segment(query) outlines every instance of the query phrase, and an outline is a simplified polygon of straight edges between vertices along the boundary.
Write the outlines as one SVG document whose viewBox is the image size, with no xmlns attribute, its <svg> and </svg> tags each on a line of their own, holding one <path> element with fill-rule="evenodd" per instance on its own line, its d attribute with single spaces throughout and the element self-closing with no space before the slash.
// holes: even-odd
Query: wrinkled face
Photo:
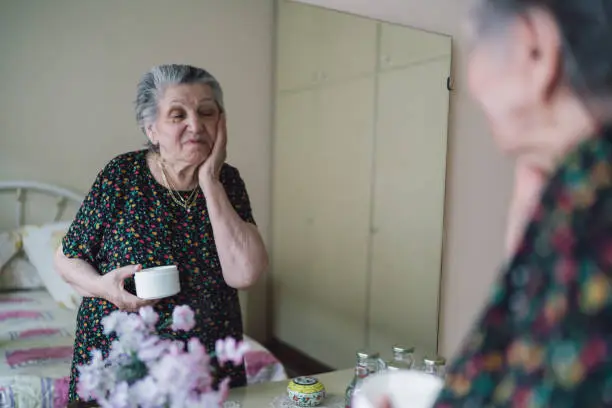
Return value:
<svg viewBox="0 0 612 408">
<path fill-rule="evenodd" d="M 220 114 L 220 110 L 214 99 L 212 89 L 207 84 L 181 84 L 167 86 L 158 102 L 158 113 L 156 121 L 147 129 L 147 135 L 154 144 L 159 144 L 160 152 L 164 160 L 173 163 L 180 163 L 188 165 L 199 165 L 210 155 L 215 141 Z"/>
<path fill-rule="evenodd" d="M 530 154 L 530 150 L 537 149 L 538 133 L 543 113 L 552 102 L 552 92 L 558 87 L 560 50 L 556 25 L 549 16 L 541 11 L 525 17 L 515 17 L 503 22 L 505 28 L 497 30 L 493 27 L 480 32 L 475 28 L 476 24 L 470 24 L 471 48 L 468 57 L 467 66 L 468 84 L 470 92 L 485 113 L 496 141 L 501 150 L 512 155 Z"/>
</svg>

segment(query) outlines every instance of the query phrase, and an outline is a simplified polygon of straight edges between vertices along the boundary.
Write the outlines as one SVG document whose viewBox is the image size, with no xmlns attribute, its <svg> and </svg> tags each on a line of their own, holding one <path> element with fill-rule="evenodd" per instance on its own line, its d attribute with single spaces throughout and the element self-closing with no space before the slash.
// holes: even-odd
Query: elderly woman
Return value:
<svg viewBox="0 0 612 408">
<path fill-rule="evenodd" d="M 511 211 L 507 238 L 508 262 L 483 312 L 449 371 L 446 384 L 435 407 L 575 407 L 580 408 L 612 406 L 612 51 L 612 2 L 605 0 L 481 0 L 471 25 L 473 36 L 468 68 L 470 90 L 486 114 L 498 146 L 516 159 L 515 199 Z"/>
<path fill-rule="evenodd" d="M 98 175 L 68 232 L 56 257 L 56 265 L 63 278 L 84 296 L 78 315 L 69 396 L 70 401 L 77 400 L 78 366 L 88 362 L 93 348 L 108 352 L 111 339 L 103 333 L 101 318 L 118 309 L 133 311 L 150 303 L 135 296 L 133 276 L 139 269 L 176 263 L 180 272 L 181 291 L 178 295 L 158 301 L 154 307 L 163 319 L 170 317 L 175 305 L 188 304 L 196 313 L 196 327 L 189 333 L 176 333 L 164 328 L 167 336 L 183 340 L 196 335 L 209 350 L 214 350 L 215 340 L 229 336 L 242 340 L 243 331 L 237 290 L 250 287 L 267 268 L 267 252 L 254 221 L 246 189 L 237 169 L 225 163 L 227 138 L 223 95 L 219 83 L 206 70 L 184 65 L 161 65 L 145 74 L 137 88 L 136 113 L 138 124 L 149 140 L 149 149 L 123 154 L 110 161 Z M 230 375 L 232 387 L 246 384 L 244 366 L 230 366 L 219 371 L 222 376 Z"/>
</svg>

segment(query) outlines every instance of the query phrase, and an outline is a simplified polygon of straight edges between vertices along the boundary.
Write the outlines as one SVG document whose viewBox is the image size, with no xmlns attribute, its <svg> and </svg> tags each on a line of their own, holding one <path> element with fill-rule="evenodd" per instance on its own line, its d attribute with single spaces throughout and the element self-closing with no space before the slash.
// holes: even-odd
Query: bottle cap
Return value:
<svg viewBox="0 0 612 408">
<path fill-rule="evenodd" d="M 435 357 L 425 357 L 424 360 L 425 365 L 432 366 L 444 366 L 446 363 L 446 359 L 442 357 L 438 356 L 433 356 Z"/>
<path fill-rule="evenodd" d="M 379 353 L 377 352 L 362 349 L 362 350 L 357 351 L 357 358 L 360 360 L 372 359 L 376 359 L 379 358 Z"/>
<path fill-rule="evenodd" d="M 393 346 L 393 353 L 404 354 L 414 353 L 415 352 L 415 348 L 413 347 L 408 347 L 403 345 L 399 345 L 397 344 Z"/>
</svg>

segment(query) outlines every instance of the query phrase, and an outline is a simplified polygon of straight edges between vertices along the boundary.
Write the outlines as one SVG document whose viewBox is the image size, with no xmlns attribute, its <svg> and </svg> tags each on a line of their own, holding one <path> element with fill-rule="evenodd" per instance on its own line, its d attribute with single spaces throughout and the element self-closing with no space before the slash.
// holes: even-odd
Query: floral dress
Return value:
<svg viewBox="0 0 612 408">
<path fill-rule="evenodd" d="M 599 136 L 583 142 L 568 156 L 546 186 L 519 248 L 497 283 L 487 306 L 456 360 L 449 368 L 445 386 L 434 407 L 526 407 L 583 408 L 612 406 L 612 128 L 608 128 Z"/>
<path fill-rule="evenodd" d="M 124 154 L 115 158 L 100 172 L 77 214 L 63 241 L 63 251 L 67 257 L 84 259 L 102 274 L 130 264 L 142 264 L 143 268 L 174 264 L 179 267 L 181 292 L 175 296 L 161 300 L 154 307 L 160 315 L 160 324 L 170 318 L 175 305 L 188 305 L 195 311 L 196 327 L 190 332 L 172 332 L 169 328 L 160 330 L 163 336 L 181 340 L 197 336 L 209 352 L 213 352 L 216 340 L 230 336 L 238 340 L 243 338 L 242 319 L 237 291 L 226 284 L 223 277 L 204 196 L 199 190 L 195 206 L 188 212 L 173 201 L 168 191 L 154 179 L 146 162 L 146 150 Z M 106 358 L 112 338 L 103 333 L 102 318 L 118 308 L 102 298 L 84 297 L 78 312 L 69 394 L 69 401 L 78 400 L 76 385 L 78 378 L 78 366 L 89 362 L 92 349 L 100 349 Z M 247 192 L 238 171 L 227 164 L 222 168 L 220 179 L 231 203 L 243 220 L 254 223 Z M 246 383 L 244 366 L 230 366 L 216 367 L 220 377 L 230 376 L 232 388 Z M 135 294 L 134 282 L 132 277 L 126 281 L 126 290 Z M 191 192 L 180 192 L 186 198 Z"/>
</svg>

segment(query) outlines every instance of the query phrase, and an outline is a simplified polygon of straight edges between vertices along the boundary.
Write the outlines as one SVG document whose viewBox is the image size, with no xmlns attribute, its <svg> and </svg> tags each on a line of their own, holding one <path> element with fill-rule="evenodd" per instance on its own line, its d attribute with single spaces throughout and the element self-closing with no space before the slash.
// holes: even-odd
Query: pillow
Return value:
<svg viewBox="0 0 612 408">
<path fill-rule="evenodd" d="M 10 260 L 0 271 L 0 290 L 38 289 L 44 287 L 37 270 L 23 255 L 17 255 Z"/>
<path fill-rule="evenodd" d="M 80 305 L 81 297 L 70 285 L 66 283 L 56 271 L 54 265 L 54 258 L 58 248 L 60 247 L 62 238 L 66 234 L 71 222 L 57 222 L 43 225 L 44 226 L 26 226 L 22 228 L 22 237 L 24 250 L 30 261 L 38 271 L 39 276 L 47 290 L 56 302 L 69 309 L 75 309 Z"/>
<path fill-rule="evenodd" d="M 16 232 L 12 231 L 10 232 L 4 232 L 0 233 L 0 270 L 20 251 L 22 245 L 21 236 Z"/>
</svg>

